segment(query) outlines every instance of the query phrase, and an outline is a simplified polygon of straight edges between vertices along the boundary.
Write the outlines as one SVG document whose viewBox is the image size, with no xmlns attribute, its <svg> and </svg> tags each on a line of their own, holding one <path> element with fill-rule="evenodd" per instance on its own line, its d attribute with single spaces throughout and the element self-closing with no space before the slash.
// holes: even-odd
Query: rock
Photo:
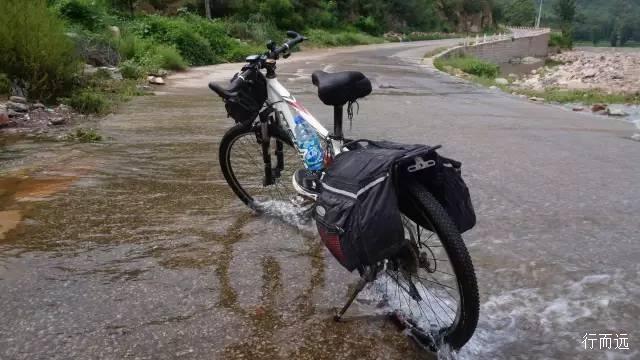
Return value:
<svg viewBox="0 0 640 360">
<path fill-rule="evenodd" d="M 154 77 L 149 81 L 151 84 L 160 85 L 164 85 L 165 83 L 163 78 L 161 77 Z"/>
<path fill-rule="evenodd" d="M 95 74 L 98 70 L 98 68 L 93 66 L 89 64 L 85 64 L 83 69 L 83 73 L 86 75 L 91 75 Z"/>
<path fill-rule="evenodd" d="M 529 100 L 535 102 L 544 102 L 545 100 L 544 98 L 536 97 L 530 97 Z"/>
<path fill-rule="evenodd" d="M 114 38 L 120 38 L 121 32 L 120 33 L 120 28 L 117 26 L 109 26 L 109 28 L 108 28 L 111 34 Z"/>
<path fill-rule="evenodd" d="M 591 112 L 596 112 L 603 111 L 607 110 L 608 106 L 609 105 L 603 104 L 594 104 L 591 109 L 593 111 Z"/>
<path fill-rule="evenodd" d="M 107 72 L 111 78 L 111 79 L 121 81 L 119 80 L 123 80 L 123 77 L 119 69 L 114 67 L 103 66 L 98 68 L 99 69 Z"/>
<path fill-rule="evenodd" d="M 521 61 L 522 64 L 534 64 L 542 61 L 542 60 L 537 58 L 528 56 L 528 57 L 523 58 Z"/>
<path fill-rule="evenodd" d="M 498 89 L 497 86 L 490 86 L 489 89 L 494 90 Z"/>
<path fill-rule="evenodd" d="M 639 141 L 640 143 L 640 133 L 634 133 L 636 134 L 632 135 L 631 139 L 637 141 Z"/>
<path fill-rule="evenodd" d="M 10 118 L 14 118 L 23 116 L 26 113 L 22 112 L 19 112 L 12 109 L 8 109 L 7 112 L 7 113 Z"/>
<path fill-rule="evenodd" d="M 533 69 L 532 71 L 531 69 L 531 74 L 536 75 L 538 73 L 537 69 Z"/>
<path fill-rule="evenodd" d="M 575 112 L 579 112 L 584 111 L 585 108 L 581 106 L 576 106 L 571 109 Z"/>
<path fill-rule="evenodd" d="M 50 118 L 49 121 L 50 124 L 55 126 L 64 124 L 66 122 L 66 118 L 62 117 L 56 117 L 54 118 Z"/>
<path fill-rule="evenodd" d="M 591 78 L 595 77 L 598 73 L 599 72 L 595 69 L 586 69 L 582 74 L 582 78 L 585 79 Z"/>
<path fill-rule="evenodd" d="M 622 109 L 609 107 L 606 112 L 607 114 L 607 115 L 611 116 L 624 117 L 629 115 L 624 111 Z"/>
<path fill-rule="evenodd" d="M 31 110 L 41 110 L 46 108 L 44 104 L 38 102 L 33 104 L 30 107 Z"/>
<path fill-rule="evenodd" d="M 12 96 L 8 99 L 12 102 L 22 104 L 26 104 L 27 102 L 27 101 L 24 97 L 16 96 Z"/>
<path fill-rule="evenodd" d="M 26 113 L 29 109 L 27 105 L 23 103 L 13 102 L 14 101 L 9 101 L 7 104 L 7 108 L 16 112 Z"/>
<path fill-rule="evenodd" d="M 156 77 L 151 75 L 147 77 L 147 81 L 150 83 L 152 83 L 152 82 L 155 78 Z"/>
<path fill-rule="evenodd" d="M 0 128 L 4 127 L 8 127 L 10 125 L 11 121 L 7 113 L 3 112 L 0 112 Z"/>
<path fill-rule="evenodd" d="M 508 73 L 508 78 L 517 79 L 519 76 L 517 74 L 511 73 L 509 75 Z"/>
<path fill-rule="evenodd" d="M 68 106 L 64 104 L 60 104 L 56 109 L 57 111 L 62 112 L 70 112 L 72 109 Z"/>
<path fill-rule="evenodd" d="M 503 78 L 497 78 L 496 80 L 495 78 L 495 83 L 499 85 L 508 85 L 509 83 L 509 81 L 507 79 Z"/>
<path fill-rule="evenodd" d="M 168 71 L 164 69 L 160 69 L 153 74 L 151 74 L 157 77 L 163 77 L 163 78 L 169 75 L 169 71 Z"/>
</svg>

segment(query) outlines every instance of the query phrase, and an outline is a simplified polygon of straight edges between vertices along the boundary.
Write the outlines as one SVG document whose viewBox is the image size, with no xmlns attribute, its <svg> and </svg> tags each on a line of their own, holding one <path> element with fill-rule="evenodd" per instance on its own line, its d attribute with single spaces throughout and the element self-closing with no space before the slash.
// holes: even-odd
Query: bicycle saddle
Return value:
<svg viewBox="0 0 640 360">
<path fill-rule="evenodd" d="M 324 104 L 332 106 L 339 106 L 366 96 L 370 94 L 372 90 L 372 86 L 370 81 L 365 75 L 360 72 L 354 71 L 348 71 L 332 73 L 328 73 L 323 71 L 315 71 L 312 75 L 312 81 L 314 85 L 318 87 L 318 95 L 320 99 Z"/>
</svg>

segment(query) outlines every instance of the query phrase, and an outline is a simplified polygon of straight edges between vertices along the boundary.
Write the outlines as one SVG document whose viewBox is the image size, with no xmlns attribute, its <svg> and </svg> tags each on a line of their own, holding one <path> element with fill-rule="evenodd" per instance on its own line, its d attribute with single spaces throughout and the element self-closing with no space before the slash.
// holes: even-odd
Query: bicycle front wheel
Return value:
<svg viewBox="0 0 640 360">
<path fill-rule="evenodd" d="M 267 185 L 263 183 L 265 175 L 262 147 L 254 125 L 237 124 L 226 132 L 221 141 L 219 152 L 219 160 L 222 172 L 227 182 L 233 191 L 246 205 L 255 210 L 260 211 L 263 206 L 275 201 L 290 201 L 297 195 L 291 183 L 294 172 L 301 165 L 301 161 L 295 149 L 290 145 L 290 141 L 279 135 L 272 135 L 269 146 L 273 169 L 277 164 L 276 150 L 278 141 L 283 144 L 283 168 L 278 175 L 274 177 L 273 184 Z"/>
</svg>

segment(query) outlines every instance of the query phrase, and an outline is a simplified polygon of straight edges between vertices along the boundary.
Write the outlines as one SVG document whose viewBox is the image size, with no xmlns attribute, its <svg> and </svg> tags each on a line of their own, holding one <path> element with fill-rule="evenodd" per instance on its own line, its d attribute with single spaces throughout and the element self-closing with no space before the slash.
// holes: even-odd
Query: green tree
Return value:
<svg viewBox="0 0 640 360">
<path fill-rule="evenodd" d="M 505 22 L 506 24 L 514 26 L 531 26 L 535 23 L 536 10 L 532 0 L 502 0 L 495 3 L 494 7 L 501 10 L 493 10 L 496 11 L 500 11 L 502 16 L 500 20 Z"/>
<path fill-rule="evenodd" d="M 574 21 L 576 17 L 576 0 L 557 0 L 554 4 L 554 10 L 559 20 L 563 36 L 567 44 L 571 47 L 573 42 Z"/>
</svg>

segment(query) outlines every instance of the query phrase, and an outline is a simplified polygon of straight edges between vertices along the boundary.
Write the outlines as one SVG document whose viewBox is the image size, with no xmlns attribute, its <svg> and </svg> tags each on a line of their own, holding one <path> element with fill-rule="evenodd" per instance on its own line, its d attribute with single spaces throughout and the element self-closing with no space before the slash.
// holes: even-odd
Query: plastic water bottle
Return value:
<svg viewBox="0 0 640 360">
<path fill-rule="evenodd" d="M 295 128 L 294 130 L 297 141 L 298 148 L 304 152 L 304 159 L 307 169 L 312 170 L 322 170 L 324 166 L 323 161 L 323 150 L 319 138 L 315 132 L 299 114 L 294 118 Z"/>
</svg>

